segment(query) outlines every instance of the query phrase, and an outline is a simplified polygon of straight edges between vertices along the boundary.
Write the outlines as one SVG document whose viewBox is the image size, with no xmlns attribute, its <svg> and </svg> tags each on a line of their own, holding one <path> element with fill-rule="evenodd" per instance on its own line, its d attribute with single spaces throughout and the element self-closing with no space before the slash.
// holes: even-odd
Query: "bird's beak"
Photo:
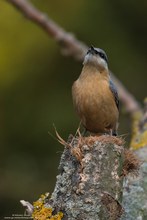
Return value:
<svg viewBox="0 0 147 220">
<path fill-rule="evenodd" d="M 95 50 L 93 46 L 91 45 L 89 49 L 89 51 L 91 54 L 95 54 Z"/>
<path fill-rule="evenodd" d="M 94 51 L 94 48 L 92 44 L 90 48 L 90 49 Z"/>
</svg>

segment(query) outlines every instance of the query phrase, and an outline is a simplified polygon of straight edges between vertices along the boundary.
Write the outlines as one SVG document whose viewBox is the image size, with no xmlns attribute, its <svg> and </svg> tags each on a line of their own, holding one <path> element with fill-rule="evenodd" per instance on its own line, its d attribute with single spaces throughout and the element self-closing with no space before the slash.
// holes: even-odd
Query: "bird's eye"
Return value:
<svg viewBox="0 0 147 220">
<path fill-rule="evenodd" d="M 104 59 L 105 59 L 105 55 L 103 53 L 99 52 L 99 56 Z"/>
<path fill-rule="evenodd" d="M 98 53 L 100 57 L 106 61 L 108 64 L 108 60 L 106 54 L 100 51 Z"/>
</svg>

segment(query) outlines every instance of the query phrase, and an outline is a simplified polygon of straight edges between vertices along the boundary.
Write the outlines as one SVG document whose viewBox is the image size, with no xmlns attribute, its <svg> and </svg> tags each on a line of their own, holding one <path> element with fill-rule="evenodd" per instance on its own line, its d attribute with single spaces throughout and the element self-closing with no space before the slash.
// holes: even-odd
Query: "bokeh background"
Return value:
<svg viewBox="0 0 147 220">
<path fill-rule="evenodd" d="M 22 14 L 6 1 L 0 1 L 0 111 L 0 212 L 0 216 L 7 216 L 24 212 L 24 208 L 20 205 L 19 200 L 22 199 L 32 202 L 36 200 L 41 194 L 53 190 L 56 178 L 58 164 L 63 148 L 48 132 L 54 135 L 53 122 L 54 123 L 60 135 L 66 140 L 70 133 L 75 133 L 78 126 L 78 119 L 73 109 L 71 97 L 71 86 L 73 82 L 78 76 L 81 70 L 82 64 L 75 61 L 71 58 L 63 57 L 60 53 L 59 46 L 50 38 L 46 34 L 42 29 L 24 18 Z M 134 0 L 110 0 L 86 0 L 72 1 L 64 0 L 60 1 L 56 0 L 33 0 L 32 3 L 39 9 L 47 14 L 55 21 L 67 30 L 74 33 L 79 39 L 87 44 L 102 48 L 106 51 L 109 59 L 109 67 L 139 101 L 142 102 L 146 94 L 147 74 L 147 1 L 141 0 L 139 2 Z M 130 137 L 130 121 L 122 105 L 121 112 L 119 133 L 127 135 L 128 141 Z"/>
</svg>

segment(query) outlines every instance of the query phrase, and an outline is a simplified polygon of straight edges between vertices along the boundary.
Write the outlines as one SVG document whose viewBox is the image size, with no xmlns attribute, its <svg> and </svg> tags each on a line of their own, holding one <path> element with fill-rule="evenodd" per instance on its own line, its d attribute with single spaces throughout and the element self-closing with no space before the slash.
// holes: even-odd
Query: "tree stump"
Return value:
<svg viewBox="0 0 147 220">
<path fill-rule="evenodd" d="M 62 155 L 59 167 L 59 173 L 54 191 L 50 199 L 46 205 L 46 207 L 52 207 L 55 213 L 62 212 L 64 217 L 61 219 L 75 220 L 79 219 L 80 220 L 96 220 L 100 219 L 102 220 L 107 219 L 112 220 L 119 219 L 122 213 L 122 209 L 121 205 L 122 199 L 122 193 L 123 175 L 122 175 L 124 156 L 124 149 L 122 145 L 122 140 L 116 137 L 105 135 L 103 135 L 98 137 L 94 136 L 86 137 L 78 136 L 80 137 L 72 137 L 68 142 L 65 147 L 64 151 Z"/>
</svg>

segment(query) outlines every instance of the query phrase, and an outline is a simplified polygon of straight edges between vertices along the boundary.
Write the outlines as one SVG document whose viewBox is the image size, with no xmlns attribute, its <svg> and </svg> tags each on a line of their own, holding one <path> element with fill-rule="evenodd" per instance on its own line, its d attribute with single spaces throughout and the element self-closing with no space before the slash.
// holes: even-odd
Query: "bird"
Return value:
<svg viewBox="0 0 147 220">
<path fill-rule="evenodd" d="M 82 71 L 77 80 L 73 83 L 72 88 L 72 96 L 74 108 L 78 115 L 85 130 L 91 133 L 96 134 L 107 134 L 117 136 L 118 121 L 119 115 L 119 99 L 117 89 L 111 78 L 109 69 L 108 68 L 108 59 L 106 53 L 102 49 L 91 46 L 88 50 L 84 58 Z"/>
</svg>

